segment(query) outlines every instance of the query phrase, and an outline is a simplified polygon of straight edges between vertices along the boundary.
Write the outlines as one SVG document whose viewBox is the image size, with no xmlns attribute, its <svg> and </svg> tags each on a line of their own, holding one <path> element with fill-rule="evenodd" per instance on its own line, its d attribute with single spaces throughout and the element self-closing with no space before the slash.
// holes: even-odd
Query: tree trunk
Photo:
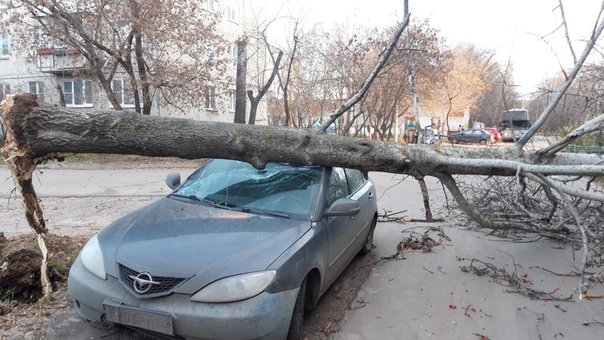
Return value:
<svg viewBox="0 0 604 340">
<path fill-rule="evenodd" d="M 258 98 L 254 97 L 253 92 L 252 90 L 248 90 L 247 93 L 248 97 L 250 101 L 250 111 L 249 120 L 248 124 L 253 125 L 255 124 L 256 117 L 257 113 L 257 109 L 261 98 L 259 96 Z"/>
<path fill-rule="evenodd" d="M 20 104 L 24 105 L 23 110 L 30 110 L 32 106 L 37 106 L 35 94 L 29 94 L 21 100 L 15 105 L 13 105 L 12 97 L 8 97 L 2 109 L 2 113 L 5 129 L 6 127 L 4 145 L 0 149 L 5 160 L 7 166 L 11 172 L 16 189 L 21 198 L 22 204 L 24 208 L 26 220 L 36 236 L 43 258 L 41 265 L 41 283 L 44 296 L 49 296 L 52 292 L 52 288 L 46 262 L 47 258 L 47 250 L 43 235 L 48 232 L 43 216 L 43 212 L 38 200 L 32 181 L 32 175 L 36 167 L 43 159 L 34 159 L 31 154 L 29 149 L 23 146 L 20 139 L 18 138 L 21 125 L 19 124 L 20 120 L 13 114 L 8 111 L 12 108 L 20 112 Z"/>
<path fill-rule="evenodd" d="M 250 109 L 249 124 L 254 126 L 256 119 L 256 115 L 258 106 L 262 98 L 266 93 L 270 87 L 274 79 L 278 72 L 279 67 L 283 54 L 284 53 L 280 51 L 277 58 L 273 64 L 273 70 L 268 80 L 260 90 L 257 96 L 254 96 L 252 90 L 247 91 L 248 96 L 250 101 Z"/>
<path fill-rule="evenodd" d="M 141 88 L 143 103 L 142 113 L 145 115 L 150 115 L 152 103 L 149 82 L 144 54 L 142 31 L 142 29 L 139 22 L 136 20 L 133 28 L 135 57 L 139 76 L 141 83 Z M 130 1 L 131 11 L 137 20 L 140 16 L 140 10 L 139 5 L 134 1 Z"/>
<path fill-rule="evenodd" d="M 235 112 L 234 123 L 246 124 L 246 119 L 245 115 L 246 113 L 246 92 L 247 58 L 247 41 L 239 41 L 238 44 L 237 68 L 236 75 L 236 99 Z"/>
<path fill-rule="evenodd" d="M 122 106 L 121 105 L 118 101 L 113 91 L 111 86 L 111 82 L 105 75 L 102 71 L 101 72 L 97 72 L 96 76 L 99 81 L 100 84 L 106 94 L 108 99 L 112 106 L 115 110 L 122 110 Z"/>
<path fill-rule="evenodd" d="M 272 161 L 308 165 L 323 165 L 355 168 L 367 171 L 378 171 L 413 175 L 418 177 L 445 174 L 493 175 L 514 176 L 528 172 L 550 175 L 574 174 L 581 175 L 604 175 L 604 167 L 596 164 L 601 161 L 600 156 L 558 153 L 542 165 L 537 160 L 535 152 L 519 151 L 515 149 L 463 148 L 422 145 L 401 145 L 392 143 L 329 135 L 309 129 L 247 125 L 227 123 L 185 120 L 181 118 L 149 116 L 126 112 L 95 112 L 83 113 L 73 109 L 39 106 L 32 94 L 14 95 L 14 104 L 6 106 L 5 124 L 14 128 L 6 134 L 14 134 L 14 142 L 20 150 L 29 154 L 36 164 L 49 158 L 58 158 L 65 154 L 84 153 L 128 154 L 161 157 L 177 157 L 186 159 L 215 158 L 237 159 L 249 162 L 259 168 Z"/>
<path fill-rule="evenodd" d="M 428 189 L 424 178 L 418 178 L 417 180 L 421 190 L 425 211 L 426 221 L 431 222 L 433 221 L 433 217 L 430 206 Z"/>
</svg>

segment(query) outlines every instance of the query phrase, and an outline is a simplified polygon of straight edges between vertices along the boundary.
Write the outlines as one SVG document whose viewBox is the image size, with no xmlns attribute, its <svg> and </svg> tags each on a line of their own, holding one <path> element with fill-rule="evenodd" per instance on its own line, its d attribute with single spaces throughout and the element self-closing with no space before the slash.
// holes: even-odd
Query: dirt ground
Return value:
<svg viewBox="0 0 604 340">
<path fill-rule="evenodd" d="M 88 238 L 87 236 L 62 236 L 50 235 L 46 238 L 49 251 L 51 279 L 53 283 L 53 295 L 49 298 L 40 297 L 39 265 L 41 258 L 34 236 L 25 235 L 10 239 L 0 236 L 1 261 L 15 264 L 9 266 L 10 270 L 0 271 L 0 283 L 2 287 L 3 297 L 0 307 L 0 339 L 41 339 L 64 338 L 65 334 L 83 334 L 81 329 L 93 337 L 75 337 L 90 339 L 147 339 L 147 337 L 122 327 L 97 324 L 73 323 L 73 318 L 78 318 L 71 305 L 66 283 L 68 269 L 80 249 Z M 305 339 L 310 340 L 326 339 L 330 334 L 339 330 L 339 324 L 350 307 L 361 285 L 367 277 L 373 265 L 374 259 L 372 255 L 355 259 L 348 269 L 321 300 L 319 305 L 305 318 Z"/>
<path fill-rule="evenodd" d="M 4 224 L 14 224 L 18 232 L 0 233 L 0 339 L 45 339 L 70 337 L 92 339 L 146 339 L 146 337 L 125 328 L 74 322 L 78 317 L 72 307 L 66 284 L 69 267 L 89 237 L 108 223 L 120 216 L 120 207 L 140 207 L 158 198 L 133 196 L 120 198 L 96 197 L 80 198 L 68 197 L 49 197 L 42 200 L 45 218 L 50 218 L 49 225 L 62 227 L 63 235 L 50 234 L 44 237 L 48 248 L 50 275 L 53 287 L 53 295 L 45 298 L 41 296 L 40 272 L 41 254 L 34 233 L 23 233 L 27 228 L 20 203 L 13 197 L 1 207 L 0 216 Z M 319 306 L 308 315 L 305 321 L 305 339 L 312 340 L 326 339 L 331 333 L 338 331 L 339 323 L 352 304 L 358 290 L 367 277 L 375 261 L 374 256 L 370 255 L 355 259 L 348 269 L 321 300 Z M 136 157 L 91 156 L 69 162 L 39 166 L 40 170 L 59 167 L 73 169 L 97 169 L 171 168 L 175 166 L 175 159 L 152 159 Z M 176 160 L 178 166 L 196 168 L 201 161 Z M 76 224 L 80 229 L 69 229 Z"/>
</svg>

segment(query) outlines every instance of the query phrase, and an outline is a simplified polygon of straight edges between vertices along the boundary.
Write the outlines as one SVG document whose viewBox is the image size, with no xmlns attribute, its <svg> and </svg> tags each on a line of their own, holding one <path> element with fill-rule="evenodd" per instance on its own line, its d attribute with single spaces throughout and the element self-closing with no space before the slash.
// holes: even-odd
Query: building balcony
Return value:
<svg viewBox="0 0 604 340">
<path fill-rule="evenodd" d="M 37 50 L 37 65 L 41 72 L 53 74 L 59 76 L 73 76 L 79 74 L 85 73 L 88 68 L 86 60 L 83 56 L 71 52 L 64 48 L 48 48 L 46 49 L 41 49 Z"/>
</svg>

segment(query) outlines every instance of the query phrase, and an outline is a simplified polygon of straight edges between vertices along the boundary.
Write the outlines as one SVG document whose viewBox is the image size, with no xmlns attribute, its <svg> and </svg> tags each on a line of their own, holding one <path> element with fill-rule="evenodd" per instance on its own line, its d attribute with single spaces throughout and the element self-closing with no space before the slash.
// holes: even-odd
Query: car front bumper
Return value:
<svg viewBox="0 0 604 340">
<path fill-rule="evenodd" d="M 173 334 L 189 339 L 286 339 L 294 305 L 299 289 L 288 290 L 273 294 L 264 292 L 250 299 L 228 303 L 202 303 L 190 301 L 190 295 L 174 294 L 158 298 L 138 299 L 115 278 L 110 276 L 105 280 L 100 279 L 85 269 L 78 257 L 71 269 L 68 281 L 68 290 L 73 300 L 76 312 L 86 320 L 107 322 L 107 316 L 103 305 L 123 306 L 131 310 L 167 316 L 173 325 Z"/>
</svg>

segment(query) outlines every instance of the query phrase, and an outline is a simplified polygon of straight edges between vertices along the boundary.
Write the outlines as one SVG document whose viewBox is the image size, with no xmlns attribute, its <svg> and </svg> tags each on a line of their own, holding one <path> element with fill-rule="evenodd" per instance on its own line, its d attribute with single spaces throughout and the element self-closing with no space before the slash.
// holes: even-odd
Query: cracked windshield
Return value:
<svg viewBox="0 0 604 340">
<path fill-rule="evenodd" d="M 190 176 L 187 180 L 174 194 L 175 195 L 199 200 L 205 203 L 257 213 L 270 212 L 284 214 L 283 218 L 291 215 L 309 215 L 321 172 L 319 167 L 297 167 L 285 164 L 270 163 L 263 169 L 257 169 L 245 162 L 226 160 L 214 160 Z"/>
</svg>

